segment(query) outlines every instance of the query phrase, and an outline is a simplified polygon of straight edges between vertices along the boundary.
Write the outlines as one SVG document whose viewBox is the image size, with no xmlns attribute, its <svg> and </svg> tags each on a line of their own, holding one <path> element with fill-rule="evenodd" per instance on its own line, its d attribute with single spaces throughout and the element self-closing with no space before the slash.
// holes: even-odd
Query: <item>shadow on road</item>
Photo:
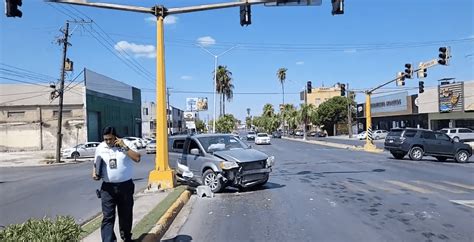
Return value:
<svg viewBox="0 0 474 242">
<path fill-rule="evenodd" d="M 177 235 L 177 236 L 171 239 L 163 240 L 160 241 L 162 242 L 187 242 L 192 241 L 192 237 L 188 235 Z"/>
<path fill-rule="evenodd" d="M 417 162 L 427 162 L 432 163 L 449 164 L 457 163 L 460 164 L 470 164 L 474 163 L 474 161 L 471 157 L 467 162 L 461 163 L 456 162 L 454 159 L 448 159 L 445 161 L 439 161 L 436 159 L 435 158 L 431 159 L 423 159 Z M 408 158 L 396 159 L 392 157 L 388 157 L 389 160 L 393 160 L 398 161 L 403 160 L 414 161 Z"/>
<path fill-rule="evenodd" d="M 219 193 L 225 194 L 228 193 L 228 194 L 240 192 L 241 193 L 256 191 L 267 190 L 282 188 L 286 186 L 286 185 L 274 183 L 272 182 L 267 182 L 265 185 L 253 187 L 245 188 L 240 188 L 228 187 L 223 191 Z"/>
</svg>

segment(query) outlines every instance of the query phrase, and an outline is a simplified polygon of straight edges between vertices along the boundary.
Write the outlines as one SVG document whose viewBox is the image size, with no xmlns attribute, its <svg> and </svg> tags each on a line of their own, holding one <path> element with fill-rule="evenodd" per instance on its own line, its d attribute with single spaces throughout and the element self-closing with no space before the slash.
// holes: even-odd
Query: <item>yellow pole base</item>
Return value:
<svg viewBox="0 0 474 242">
<path fill-rule="evenodd" d="M 174 188 L 176 184 L 174 171 L 172 170 L 159 171 L 157 170 L 152 170 L 149 175 L 148 184 L 148 189 L 165 190 L 167 189 Z"/>
<path fill-rule="evenodd" d="M 367 142 L 364 146 L 364 150 L 368 152 L 375 152 L 379 153 L 383 151 L 381 150 L 376 148 L 376 147 L 373 143 Z"/>
</svg>

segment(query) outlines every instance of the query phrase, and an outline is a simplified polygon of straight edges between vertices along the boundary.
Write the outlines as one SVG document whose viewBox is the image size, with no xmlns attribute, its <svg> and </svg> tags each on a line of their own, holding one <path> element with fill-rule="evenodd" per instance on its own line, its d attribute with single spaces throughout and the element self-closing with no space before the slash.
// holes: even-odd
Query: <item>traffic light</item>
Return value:
<svg viewBox="0 0 474 242">
<path fill-rule="evenodd" d="M 22 12 L 18 9 L 21 5 L 22 7 L 22 0 L 5 0 L 5 8 L 6 16 L 9 17 L 17 17 L 21 18 L 22 16 Z"/>
<path fill-rule="evenodd" d="M 450 56 L 450 51 L 449 47 L 440 47 L 439 50 L 439 56 L 438 63 L 442 65 L 448 65 L 448 63 Z"/>
<path fill-rule="evenodd" d="M 345 96 L 346 94 L 346 85 L 344 84 L 340 84 L 341 94 L 341 96 Z"/>
<path fill-rule="evenodd" d="M 414 72 L 413 68 L 411 64 L 407 63 L 406 65 L 405 63 L 405 77 L 411 79 L 413 76 L 413 72 Z"/>
<path fill-rule="evenodd" d="M 251 6 L 249 5 L 243 5 L 245 6 L 240 6 L 240 25 L 243 26 L 247 26 L 251 24 Z"/>
<path fill-rule="evenodd" d="M 398 72 L 397 75 L 397 77 L 396 82 L 397 86 L 405 86 L 405 76 L 403 75 L 406 75 L 402 72 Z"/>
<path fill-rule="evenodd" d="M 425 69 L 419 69 L 417 72 L 417 77 L 420 78 L 426 78 L 427 76 L 427 68 L 423 68 Z"/>
<path fill-rule="evenodd" d="M 311 81 L 308 81 L 307 84 L 307 93 L 312 93 L 312 85 Z"/>
<path fill-rule="evenodd" d="M 424 91 L 424 81 L 419 81 L 419 93 L 423 93 Z"/>
<path fill-rule="evenodd" d="M 344 14 L 344 0 L 331 0 L 332 4 L 332 15 L 337 15 Z"/>
</svg>

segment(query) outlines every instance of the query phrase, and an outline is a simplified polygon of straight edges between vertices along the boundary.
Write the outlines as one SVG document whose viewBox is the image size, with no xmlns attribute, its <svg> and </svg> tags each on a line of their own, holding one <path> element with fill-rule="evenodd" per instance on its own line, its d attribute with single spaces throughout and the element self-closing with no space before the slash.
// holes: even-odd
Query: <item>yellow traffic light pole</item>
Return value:
<svg viewBox="0 0 474 242">
<path fill-rule="evenodd" d="M 371 115 L 371 92 L 366 92 L 366 109 L 365 107 L 366 113 L 366 143 L 364 146 L 364 150 L 372 152 L 376 152 L 379 151 L 376 147 L 373 142 L 372 124 Z"/>
<path fill-rule="evenodd" d="M 164 18 L 162 14 L 157 15 L 156 26 L 156 83 L 156 146 L 155 167 L 156 168 L 149 173 L 148 188 L 155 187 L 162 189 L 174 188 L 175 180 L 174 171 L 170 169 L 168 161 L 168 143 L 167 120 L 165 93 L 166 88 L 165 67 L 164 40 L 164 35 L 163 22 Z"/>
</svg>

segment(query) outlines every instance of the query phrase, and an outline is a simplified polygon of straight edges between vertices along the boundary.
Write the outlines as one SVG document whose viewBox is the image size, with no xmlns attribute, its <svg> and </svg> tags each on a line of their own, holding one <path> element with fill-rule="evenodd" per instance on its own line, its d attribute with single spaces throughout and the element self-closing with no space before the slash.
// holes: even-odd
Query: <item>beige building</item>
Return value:
<svg viewBox="0 0 474 242">
<path fill-rule="evenodd" d="M 307 93 L 307 103 L 315 105 L 317 107 L 329 99 L 337 96 L 341 96 L 341 88 L 337 85 L 333 87 L 325 87 L 313 88 L 311 93 Z"/>
<path fill-rule="evenodd" d="M 18 84 L 2 84 L 0 90 L 0 150 L 35 150 L 54 147 L 56 143 L 58 115 L 58 98 L 51 100 L 50 97 L 52 89 L 46 86 Z M 63 145 L 69 146 L 79 142 L 84 142 L 86 138 L 85 132 L 79 132 L 84 126 L 85 114 L 84 95 L 85 89 L 83 85 L 78 85 L 65 92 L 64 96 L 63 115 Z"/>
</svg>

